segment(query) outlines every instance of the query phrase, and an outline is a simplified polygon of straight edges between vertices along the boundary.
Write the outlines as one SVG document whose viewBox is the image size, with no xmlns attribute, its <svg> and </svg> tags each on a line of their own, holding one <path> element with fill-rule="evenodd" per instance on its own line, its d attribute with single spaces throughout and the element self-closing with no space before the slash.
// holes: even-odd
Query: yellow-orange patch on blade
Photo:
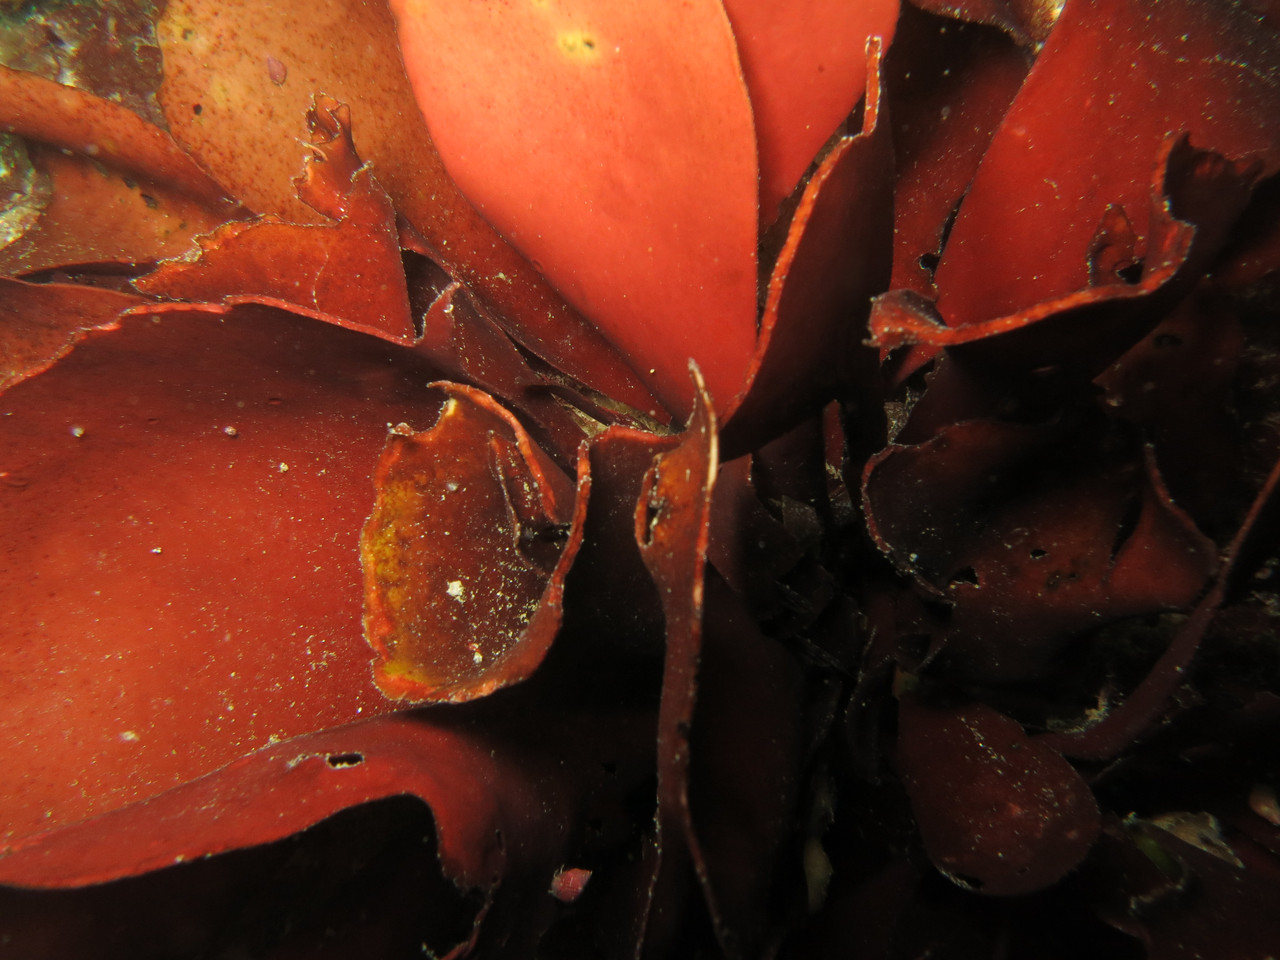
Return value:
<svg viewBox="0 0 1280 960">
<path fill-rule="evenodd" d="M 581 539 L 567 530 L 575 493 L 567 477 L 533 444 L 513 416 L 481 391 L 454 384 L 439 384 L 449 396 L 434 427 L 420 433 L 403 424 L 392 428 L 375 474 L 376 503 L 360 537 L 365 584 L 365 634 L 377 655 L 374 665 L 375 682 L 387 697 L 420 701 L 465 701 L 527 678 L 540 663 L 559 628 L 563 580 Z"/>
</svg>

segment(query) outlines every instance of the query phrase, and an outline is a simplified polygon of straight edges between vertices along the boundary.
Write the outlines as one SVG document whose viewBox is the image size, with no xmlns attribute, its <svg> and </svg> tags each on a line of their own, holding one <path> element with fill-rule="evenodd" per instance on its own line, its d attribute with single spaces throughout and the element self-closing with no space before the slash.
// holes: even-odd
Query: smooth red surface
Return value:
<svg viewBox="0 0 1280 960">
<path fill-rule="evenodd" d="M 1193 148 L 1215 150 L 1232 159 L 1262 150 L 1269 171 L 1280 163 L 1280 127 L 1274 119 L 1280 106 L 1273 73 L 1280 65 L 1280 37 L 1246 8 L 1187 0 L 1070 0 L 988 149 L 961 208 L 937 272 L 938 306 L 950 325 L 960 326 L 998 317 L 1090 286 L 1089 249 L 1110 204 L 1121 207 L 1141 241 L 1150 235 L 1148 189 L 1166 139 L 1188 131 Z"/>
<path fill-rule="evenodd" d="M 994 133 L 1026 75 L 1030 63 L 1026 52 L 995 32 L 928 15 L 908 3 L 898 27 L 898 42 L 890 49 L 886 63 L 886 83 L 893 106 L 889 119 L 893 129 L 897 178 L 894 189 L 894 261 L 890 290 L 909 288 L 929 297 L 933 295 L 933 271 L 949 218 L 962 199 Z"/>
<path fill-rule="evenodd" d="M 862 96 L 867 82 L 866 59 L 860 55 L 871 37 L 880 37 L 883 49 L 888 49 L 894 34 L 899 11 L 899 0 L 793 0 L 782 4 L 772 0 L 723 0 L 731 22 L 750 95 L 758 143 L 760 170 L 760 210 L 762 224 L 774 221 L 780 202 L 791 194 L 825 142 L 830 139 Z"/>
<path fill-rule="evenodd" d="M 362 631 L 358 534 L 373 502 L 372 472 L 389 422 L 430 420 L 440 401 L 425 388 L 431 372 L 415 355 L 375 338 L 261 309 L 244 309 L 222 318 L 191 312 L 126 318 L 118 332 L 93 333 L 54 368 L 0 395 L 0 587 L 7 613 L 0 636 L 0 674 L 7 682 L 0 736 L 7 745 L 0 841 L 105 811 L 197 777 L 264 744 L 387 710 L 391 705 L 373 688 Z"/>
<path fill-rule="evenodd" d="M 1050 886 L 1079 864 L 1100 832 L 1099 809 L 1088 784 L 1059 753 L 1027 737 L 1018 723 L 983 703 L 954 706 L 931 705 L 910 694 L 899 702 L 898 762 L 926 850 L 936 866 L 963 885 L 997 896 L 1025 894 Z"/>
<path fill-rule="evenodd" d="M 494 777 L 493 763 L 480 756 L 468 738 L 399 717 L 302 738 L 240 760 L 209 776 L 142 803 L 28 842 L 0 860 L 0 876 L 7 882 L 33 886 L 76 886 L 160 868 L 201 856 L 273 840 L 304 828 L 345 807 L 405 791 L 411 784 L 424 799 L 447 796 L 467 812 L 459 825 L 444 823 L 450 834 L 462 827 L 461 834 L 444 838 L 441 851 L 451 872 L 465 884 L 486 885 L 501 872 L 502 854 L 491 825 L 497 806 L 481 785 Z M 457 767 L 469 768 L 469 778 L 455 776 Z"/>
<path fill-rule="evenodd" d="M 470 893 L 475 930 L 462 929 L 462 942 L 482 943 L 482 952 L 506 949 L 530 957 L 544 928 L 561 914 L 549 887 L 558 870 L 580 864 L 595 843 L 625 827 L 626 815 L 618 799 L 644 776 L 646 711 L 594 704 L 587 715 L 576 697 L 554 696 L 526 687 L 515 697 L 468 712 L 465 708 L 398 715 L 303 737 L 265 749 L 150 800 L 37 837 L 0 859 L 0 882 L 37 887 L 65 887 L 136 875 L 209 855 L 270 842 L 300 831 L 346 808 L 397 795 L 418 796 L 432 811 L 441 872 L 459 888 L 444 906 L 457 909 L 457 893 Z"/>
<path fill-rule="evenodd" d="M 446 167 L 470 200 L 614 344 L 665 404 L 684 416 L 693 408 L 687 360 L 696 359 L 720 410 L 740 388 L 755 341 L 757 181 L 756 143 L 751 110 L 728 20 L 718 2 L 704 0 L 676 6 L 619 0 L 603 3 L 575 0 L 502 5 L 406 1 L 394 3 L 408 75 Z"/>
</svg>

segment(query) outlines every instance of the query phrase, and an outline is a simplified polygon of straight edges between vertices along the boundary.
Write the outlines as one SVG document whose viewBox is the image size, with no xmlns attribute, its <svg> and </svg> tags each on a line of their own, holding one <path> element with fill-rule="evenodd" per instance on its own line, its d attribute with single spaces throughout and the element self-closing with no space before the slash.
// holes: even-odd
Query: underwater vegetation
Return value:
<svg viewBox="0 0 1280 960">
<path fill-rule="evenodd" d="M 49 0 L 0 6 L 0 958 L 946 958 L 1263 958 L 1280 943 L 1280 268 L 1280 33 L 1267 0 L 685 0 L 390 0 Z"/>
</svg>

